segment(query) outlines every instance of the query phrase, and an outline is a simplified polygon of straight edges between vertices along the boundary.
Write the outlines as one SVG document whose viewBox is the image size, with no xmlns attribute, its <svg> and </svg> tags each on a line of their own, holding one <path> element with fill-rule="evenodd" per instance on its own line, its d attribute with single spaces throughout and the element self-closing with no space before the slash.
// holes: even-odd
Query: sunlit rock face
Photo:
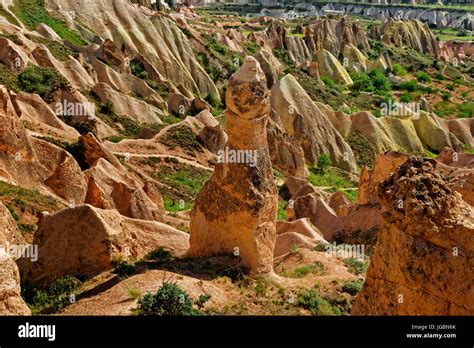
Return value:
<svg viewBox="0 0 474 348">
<path fill-rule="evenodd" d="M 357 315 L 472 315 L 474 308 L 472 301 L 465 300 L 474 296 L 472 285 L 472 258 L 474 251 L 474 216 L 472 207 L 463 200 L 460 194 L 450 189 L 445 178 L 435 170 L 436 164 L 435 160 L 424 160 L 411 158 L 379 186 L 379 198 L 387 211 L 383 213 L 384 219 L 367 275 L 367 279 L 352 308 L 352 314 Z"/>
<path fill-rule="evenodd" d="M 225 150 L 221 152 L 219 162 L 213 175 L 201 191 L 191 214 L 190 237 L 190 254 L 203 256 L 224 253 L 232 253 L 241 257 L 242 263 L 253 272 L 268 273 L 273 271 L 273 257 L 276 233 L 277 192 L 272 173 L 272 169 L 268 147 L 266 129 L 269 117 L 269 92 L 264 74 L 258 62 L 253 57 L 247 57 L 243 65 L 230 79 L 226 95 L 227 111 L 227 130 L 229 139 Z"/>
</svg>

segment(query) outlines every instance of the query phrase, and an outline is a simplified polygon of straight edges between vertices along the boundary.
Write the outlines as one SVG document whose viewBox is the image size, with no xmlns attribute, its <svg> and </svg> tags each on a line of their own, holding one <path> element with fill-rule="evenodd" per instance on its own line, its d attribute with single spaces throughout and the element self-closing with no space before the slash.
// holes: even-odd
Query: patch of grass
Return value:
<svg viewBox="0 0 474 348">
<path fill-rule="evenodd" d="M 118 143 L 125 139 L 123 136 L 116 135 L 112 136 L 111 136 L 105 139 L 107 140 L 114 143 Z"/>
<path fill-rule="evenodd" d="M 367 268 L 368 266 L 366 262 L 353 258 L 347 258 L 349 259 L 344 259 L 344 263 L 348 269 L 348 271 L 356 275 L 363 274 L 367 273 Z"/>
<path fill-rule="evenodd" d="M 66 23 L 50 14 L 45 7 L 44 0 L 15 0 L 13 5 L 10 9 L 25 25 L 29 30 L 35 30 L 39 24 L 44 23 L 53 29 L 61 38 L 69 41 L 74 44 L 82 46 L 88 43 L 75 31 L 69 28 Z"/>
<path fill-rule="evenodd" d="M 169 212 L 176 212 L 185 211 L 189 210 L 193 208 L 193 204 L 187 201 L 181 199 L 177 200 L 178 199 L 172 199 L 167 196 L 163 196 L 165 210 Z"/>
<path fill-rule="evenodd" d="M 142 297 L 142 294 L 140 290 L 132 287 L 127 289 L 128 295 L 130 299 L 134 300 L 139 298 Z"/>
<path fill-rule="evenodd" d="M 344 188 L 353 188 L 354 186 L 350 182 L 340 175 L 332 168 L 327 169 L 324 173 L 320 174 L 318 172 L 315 168 L 310 168 L 310 174 L 308 179 L 312 185 L 319 187 L 327 187 L 336 189 L 336 190 Z"/>
<path fill-rule="evenodd" d="M 279 221 L 286 221 L 287 219 L 286 209 L 287 202 L 283 200 L 280 199 L 278 204 L 277 219 Z"/>
<path fill-rule="evenodd" d="M 363 281 L 361 280 L 354 280 L 356 281 L 351 281 L 347 282 L 344 284 L 342 289 L 343 291 L 348 293 L 353 296 L 355 296 L 359 293 L 362 288 L 363 284 Z"/>
<path fill-rule="evenodd" d="M 314 263 L 310 264 L 301 265 L 297 267 L 290 271 L 286 271 L 281 274 L 282 276 L 290 278 L 302 278 L 307 275 L 310 274 L 324 275 L 326 270 L 324 265 L 323 263 L 319 261 L 315 261 Z"/>
<path fill-rule="evenodd" d="M 342 314 L 340 310 L 337 306 L 334 306 L 324 298 L 320 296 L 318 292 L 314 290 L 307 290 L 298 294 L 296 302 L 297 306 L 305 309 L 311 312 L 312 315 L 340 315 Z"/>
<path fill-rule="evenodd" d="M 166 184 L 182 194 L 183 197 L 195 198 L 212 174 L 211 172 L 204 169 L 199 168 L 183 164 L 177 164 L 173 166 L 161 165 L 151 174 L 158 180 Z"/>
<path fill-rule="evenodd" d="M 30 308 L 33 314 L 50 314 L 55 313 L 68 306 L 71 302 L 70 296 L 81 286 L 82 282 L 77 278 L 71 275 L 68 275 L 57 279 L 47 288 L 36 288 L 29 284 L 23 284 L 21 288 L 22 290 L 21 295 Z"/>
</svg>

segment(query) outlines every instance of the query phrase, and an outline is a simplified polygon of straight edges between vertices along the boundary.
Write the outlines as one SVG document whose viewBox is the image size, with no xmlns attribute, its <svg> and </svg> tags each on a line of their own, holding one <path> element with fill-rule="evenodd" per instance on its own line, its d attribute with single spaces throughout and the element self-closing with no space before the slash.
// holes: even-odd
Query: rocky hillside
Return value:
<svg viewBox="0 0 474 348">
<path fill-rule="evenodd" d="M 175 9 L 154 1 L 0 0 L 0 215 L 3 222 L 0 229 L 0 315 L 58 314 L 73 315 L 337 315 L 472 314 L 467 283 L 442 291 L 447 283 L 461 278 L 472 262 L 472 213 L 474 177 L 474 59 L 469 45 L 449 40 L 440 43 L 429 26 L 417 20 L 400 20 L 377 23 L 350 16 L 332 16 L 286 20 L 263 16 L 248 18 L 235 13 L 182 6 Z M 165 292 L 187 299 L 175 308 L 157 304 Z M 393 297 L 402 293 L 406 302 L 397 305 Z M 459 256 L 450 256 L 455 247 Z"/>
</svg>

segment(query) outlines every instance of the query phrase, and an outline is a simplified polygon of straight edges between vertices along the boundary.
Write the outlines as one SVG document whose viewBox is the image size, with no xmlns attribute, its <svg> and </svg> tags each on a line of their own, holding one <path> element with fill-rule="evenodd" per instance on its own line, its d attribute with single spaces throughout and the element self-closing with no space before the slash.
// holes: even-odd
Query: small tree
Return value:
<svg viewBox="0 0 474 348">
<path fill-rule="evenodd" d="M 196 313 L 193 307 L 193 303 L 188 294 L 184 291 L 175 283 L 165 281 L 156 294 L 148 293 L 143 296 L 138 302 L 138 306 L 137 311 L 139 315 L 175 316 L 195 315 Z"/>
</svg>

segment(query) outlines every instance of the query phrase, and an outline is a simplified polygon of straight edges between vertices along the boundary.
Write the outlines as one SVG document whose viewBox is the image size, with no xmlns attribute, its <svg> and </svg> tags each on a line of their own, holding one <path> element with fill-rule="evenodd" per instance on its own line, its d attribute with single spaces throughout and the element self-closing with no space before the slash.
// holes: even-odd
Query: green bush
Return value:
<svg viewBox="0 0 474 348">
<path fill-rule="evenodd" d="M 354 296 L 358 294 L 362 288 L 363 282 L 360 280 L 356 280 L 354 281 L 350 281 L 344 284 L 343 289 L 343 291 L 348 293 Z"/>
<path fill-rule="evenodd" d="M 138 306 L 136 311 L 138 315 L 147 316 L 151 315 L 164 316 L 189 316 L 197 314 L 193 307 L 193 303 L 188 294 L 180 288 L 178 287 L 176 283 L 164 282 L 157 292 L 156 294 L 146 293 L 138 302 Z"/>
<path fill-rule="evenodd" d="M 32 65 L 29 65 L 18 77 L 18 84 L 21 90 L 28 93 L 34 93 L 38 94 L 47 101 L 51 99 L 51 94 L 57 89 L 65 87 L 66 83 L 64 79 L 55 69 L 49 68 L 44 68 Z"/>
<path fill-rule="evenodd" d="M 49 314 L 57 312 L 71 303 L 71 299 L 70 296 L 81 286 L 81 281 L 72 275 L 68 275 L 54 280 L 50 286 L 46 288 L 36 288 L 29 284 L 22 284 L 22 291 L 21 295 L 32 311 L 33 314 Z"/>
<path fill-rule="evenodd" d="M 303 308 L 308 310 L 314 315 L 341 315 L 339 308 L 330 304 L 327 300 L 323 298 L 314 290 L 310 290 L 308 291 L 304 291 L 298 294 L 296 305 Z"/>
<path fill-rule="evenodd" d="M 332 162 L 330 158 L 327 154 L 322 154 L 318 157 L 318 161 L 316 169 L 319 174 L 322 174 L 326 172 L 327 168 L 331 167 L 332 166 Z"/>
<path fill-rule="evenodd" d="M 334 88 L 335 84 L 334 80 L 333 80 L 330 78 L 325 76 L 321 76 L 321 80 L 322 80 L 326 87 L 331 88 L 331 89 Z"/>
<path fill-rule="evenodd" d="M 153 251 L 146 255 L 145 260 L 150 261 L 152 261 L 158 264 L 160 264 L 173 260 L 174 258 L 173 254 L 168 250 L 163 247 Z"/>
<path fill-rule="evenodd" d="M 415 74 L 416 77 L 419 82 L 429 82 L 431 81 L 431 77 L 425 72 L 424 71 L 420 71 Z"/>
<path fill-rule="evenodd" d="M 134 274 L 136 270 L 135 265 L 126 261 L 120 260 L 118 260 L 114 262 L 115 264 L 114 273 L 118 275 L 120 277 L 125 278 L 130 276 Z"/>
<path fill-rule="evenodd" d="M 399 76 L 403 76 L 407 75 L 407 71 L 399 64 L 393 64 L 392 68 L 392 72 L 397 75 Z"/>
<path fill-rule="evenodd" d="M 449 101 L 451 97 L 451 94 L 447 92 L 446 92 L 442 94 L 442 97 L 443 101 Z"/>
<path fill-rule="evenodd" d="M 411 93 L 407 92 L 406 92 L 402 94 L 400 98 L 400 101 L 406 103 L 412 102 L 414 99 L 413 95 Z"/>
<path fill-rule="evenodd" d="M 472 102 L 467 102 L 463 104 L 458 104 L 457 109 L 458 107 L 458 112 L 457 116 L 460 118 L 470 118 L 474 117 L 474 103 Z"/>
<path fill-rule="evenodd" d="M 314 263 L 310 264 L 306 264 L 298 266 L 292 270 L 283 272 L 282 274 L 284 277 L 295 278 L 301 278 L 307 275 L 308 274 L 313 274 L 324 275 L 326 270 L 326 269 L 323 263 L 319 261 L 315 261 Z"/>
<path fill-rule="evenodd" d="M 434 75 L 435 79 L 441 80 L 445 80 L 445 78 L 443 74 L 441 72 L 437 71 Z"/>
<path fill-rule="evenodd" d="M 357 275 L 366 273 L 367 269 L 367 264 L 363 261 L 353 258 L 349 258 L 344 260 L 344 263 L 350 272 Z"/>
<path fill-rule="evenodd" d="M 362 91 L 372 93 L 372 92 L 379 95 L 385 95 L 391 91 L 392 87 L 391 83 L 385 75 L 384 75 L 380 70 L 376 69 L 368 73 L 352 73 L 351 77 L 354 83 L 351 87 L 351 90 L 356 91 Z"/>
<path fill-rule="evenodd" d="M 406 81 L 401 83 L 399 87 L 400 87 L 401 90 L 405 90 L 409 92 L 414 92 L 420 89 L 420 87 L 416 80 L 409 80 L 411 81 Z"/>
</svg>

